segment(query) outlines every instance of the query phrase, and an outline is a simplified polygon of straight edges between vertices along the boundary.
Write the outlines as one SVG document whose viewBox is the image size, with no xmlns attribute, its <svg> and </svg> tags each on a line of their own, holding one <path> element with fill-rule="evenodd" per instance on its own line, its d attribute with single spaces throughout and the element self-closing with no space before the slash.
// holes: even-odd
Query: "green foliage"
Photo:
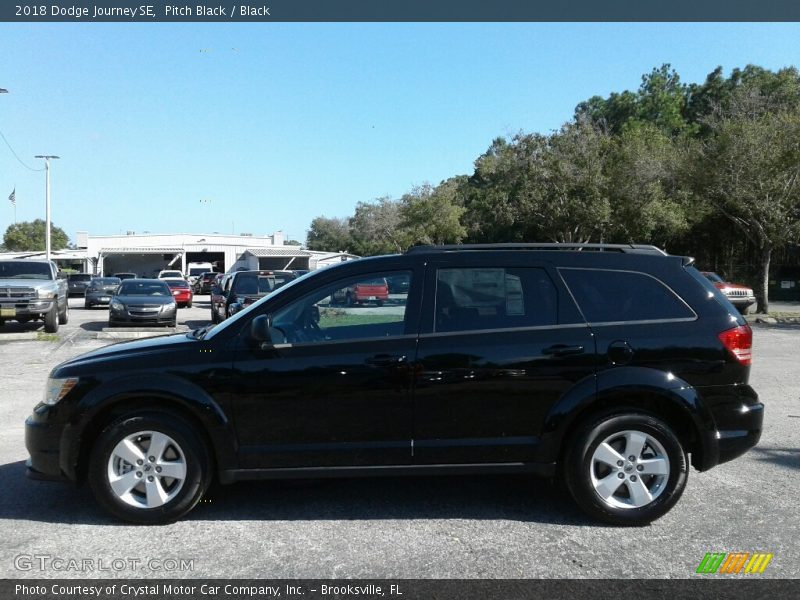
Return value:
<svg viewBox="0 0 800 600">
<path fill-rule="evenodd" d="M 356 207 L 355 212 L 349 223 L 355 253 L 361 255 L 374 255 L 404 252 L 411 244 L 410 237 L 402 225 L 402 218 L 400 213 L 401 203 L 384 196 L 371 202 L 359 202 Z"/>
<path fill-rule="evenodd" d="M 350 232 L 347 219 L 333 218 L 327 218 L 323 216 L 318 216 L 312 222 L 307 237 L 307 246 L 309 250 L 336 252 L 352 250 L 353 242 Z"/>
<path fill-rule="evenodd" d="M 685 146 L 664 133 L 655 124 L 645 123 L 638 127 L 628 128 L 614 140 L 608 167 L 611 199 L 611 214 L 608 241 L 631 243 L 647 240 L 663 246 L 689 229 L 690 223 L 692 197 L 682 187 L 685 182 L 684 170 L 687 158 Z"/>
<path fill-rule="evenodd" d="M 5 232 L 3 242 L 8 251 L 45 251 L 45 234 L 46 228 L 44 220 L 38 219 L 31 222 L 22 222 L 10 225 Z M 68 247 L 69 239 L 65 232 L 51 223 L 51 250 L 60 250 Z"/>
<path fill-rule="evenodd" d="M 433 244 L 438 245 L 460 243 L 466 236 L 466 228 L 461 224 L 461 219 L 466 209 L 459 204 L 459 181 L 454 179 L 444 182 L 435 188 L 428 183 L 416 188 L 402 197 L 400 211 L 402 221 L 401 226 L 412 244 Z"/>
</svg>

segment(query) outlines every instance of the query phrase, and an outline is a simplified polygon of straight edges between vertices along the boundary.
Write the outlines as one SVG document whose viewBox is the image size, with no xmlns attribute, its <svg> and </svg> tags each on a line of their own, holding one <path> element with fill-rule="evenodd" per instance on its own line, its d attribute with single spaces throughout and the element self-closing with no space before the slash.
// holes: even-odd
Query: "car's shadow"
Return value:
<svg viewBox="0 0 800 600">
<path fill-rule="evenodd" d="M 335 479 L 243 482 L 228 486 L 215 485 L 197 507 L 183 519 L 196 521 L 277 520 L 473 519 L 486 520 L 507 520 L 556 524 L 590 525 L 594 523 L 580 513 L 565 491 L 547 480 L 524 476 L 460 476 Z M 117 525 L 124 524 L 107 515 L 93 499 L 88 486 L 74 487 L 68 484 L 33 481 L 26 478 L 24 461 L 0 465 L 0 519 L 72 524 Z"/>
<path fill-rule="evenodd" d="M 800 448 L 780 448 L 757 446 L 749 451 L 753 454 L 756 460 L 763 462 L 769 462 L 784 467 L 789 467 L 795 469 L 800 469 Z"/>
</svg>

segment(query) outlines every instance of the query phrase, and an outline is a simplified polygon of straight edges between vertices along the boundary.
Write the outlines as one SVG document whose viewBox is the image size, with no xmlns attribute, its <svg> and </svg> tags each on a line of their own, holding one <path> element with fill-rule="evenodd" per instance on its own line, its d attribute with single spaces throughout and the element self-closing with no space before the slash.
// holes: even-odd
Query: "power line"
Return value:
<svg viewBox="0 0 800 600">
<path fill-rule="evenodd" d="M 34 172 L 40 172 L 45 169 L 38 169 L 32 168 L 23 162 L 19 157 L 5 137 L 1 130 L 0 132 L 0 136 L 7 146 L 13 155 L 20 164 L 27 169 Z"/>
</svg>

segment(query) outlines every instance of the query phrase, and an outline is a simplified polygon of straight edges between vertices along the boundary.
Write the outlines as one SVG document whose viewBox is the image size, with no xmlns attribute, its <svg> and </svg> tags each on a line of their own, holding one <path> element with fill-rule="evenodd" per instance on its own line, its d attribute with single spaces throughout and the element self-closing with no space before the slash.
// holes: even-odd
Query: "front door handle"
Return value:
<svg viewBox="0 0 800 600">
<path fill-rule="evenodd" d="M 399 355 L 379 354 L 369 358 L 365 362 L 370 365 L 376 366 L 387 367 L 403 363 L 407 360 L 405 355 Z"/>
<path fill-rule="evenodd" d="M 556 356 L 561 356 L 582 354 L 584 351 L 584 346 L 578 345 L 571 346 L 562 344 L 558 344 L 549 347 L 542 350 L 542 354 Z"/>
</svg>

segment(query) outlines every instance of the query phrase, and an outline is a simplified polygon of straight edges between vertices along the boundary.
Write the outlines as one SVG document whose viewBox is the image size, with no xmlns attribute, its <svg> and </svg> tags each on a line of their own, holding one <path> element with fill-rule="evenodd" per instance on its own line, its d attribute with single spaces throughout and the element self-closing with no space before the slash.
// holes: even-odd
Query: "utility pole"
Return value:
<svg viewBox="0 0 800 600">
<path fill-rule="evenodd" d="M 35 158 L 44 159 L 45 161 L 46 183 L 46 218 L 45 229 L 45 244 L 46 260 L 50 261 L 51 247 L 51 219 L 50 178 L 50 159 L 58 159 L 61 157 L 54 155 L 36 155 Z"/>
</svg>

